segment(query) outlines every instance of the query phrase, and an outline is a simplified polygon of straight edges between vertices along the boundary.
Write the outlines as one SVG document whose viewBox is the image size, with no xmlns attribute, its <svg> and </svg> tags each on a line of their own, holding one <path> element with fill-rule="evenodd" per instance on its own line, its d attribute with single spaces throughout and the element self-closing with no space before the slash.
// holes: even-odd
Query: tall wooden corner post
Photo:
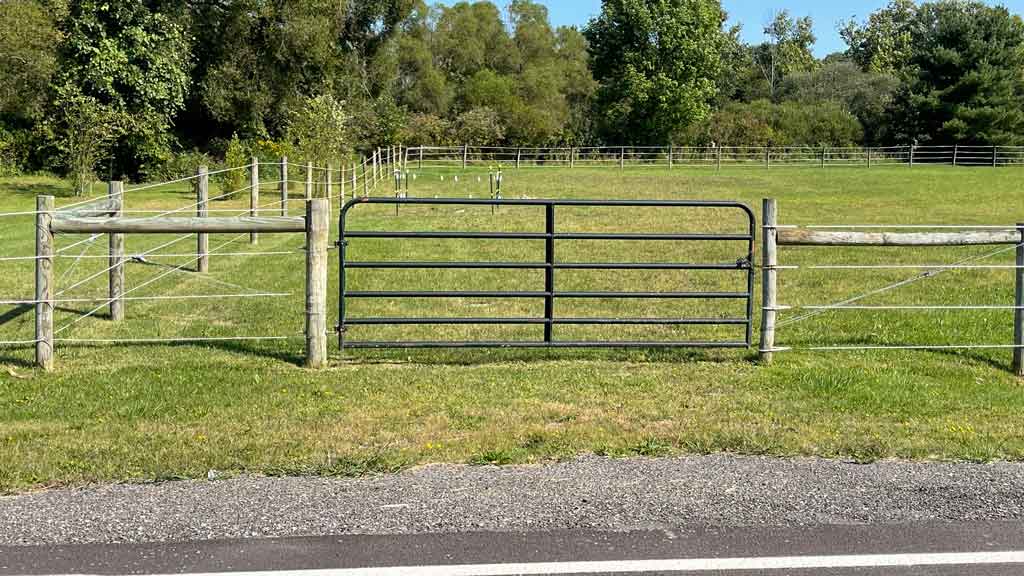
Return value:
<svg viewBox="0 0 1024 576">
<path fill-rule="evenodd" d="M 777 239 L 778 235 L 776 203 L 775 199 L 764 199 L 762 205 L 763 232 L 762 237 L 762 308 L 761 329 L 759 353 L 760 361 L 766 365 L 772 363 L 775 346 L 775 330 L 777 314 Z"/>
<path fill-rule="evenodd" d="M 307 238 L 306 275 L 307 280 L 306 291 L 306 366 L 310 368 L 323 368 L 327 362 L 327 306 L 328 244 L 330 220 L 329 200 L 325 199 L 313 199 L 306 202 L 306 234 Z"/>
<path fill-rule="evenodd" d="M 111 233 L 109 237 L 109 288 L 108 292 L 110 320 L 115 321 L 123 321 L 125 313 L 123 296 L 125 283 L 125 234 Z M 110 215 L 115 218 L 123 216 L 123 182 L 117 181 L 109 182 L 108 195 L 111 202 Z"/>
<path fill-rule="evenodd" d="M 1017 228 L 1021 235 L 1020 242 L 1016 248 L 1015 293 L 1014 330 L 1013 371 L 1019 377 L 1024 377 L 1024 223 L 1018 223 Z"/>
<path fill-rule="evenodd" d="M 38 196 L 36 207 L 36 262 L 35 295 L 36 306 L 35 339 L 36 365 L 48 371 L 53 369 L 54 337 L 53 321 L 54 275 L 53 265 L 54 261 L 54 239 L 51 227 L 54 208 L 54 196 Z"/>
</svg>

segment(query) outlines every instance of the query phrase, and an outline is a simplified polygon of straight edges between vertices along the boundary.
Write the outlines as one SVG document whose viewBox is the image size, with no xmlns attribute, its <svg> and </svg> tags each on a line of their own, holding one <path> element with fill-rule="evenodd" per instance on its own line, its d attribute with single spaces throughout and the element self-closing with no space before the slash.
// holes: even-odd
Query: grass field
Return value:
<svg viewBox="0 0 1024 576">
<path fill-rule="evenodd" d="M 887 457 L 984 460 L 1024 458 L 1024 386 L 1009 373 L 1010 350 L 785 352 L 769 367 L 757 366 L 753 350 L 524 350 L 348 351 L 340 357 L 333 341 L 331 368 L 317 373 L 303 369 L 303 238 L 263 235 L 255 248 L 246 237 L 213 235 L 209 246 L 224 252 L 274 251 L 284 255 L 213 257 L 208 277 L 192 273 L 193 257 L 152 255 L 127 267 L 130 296 L 279 293 L 284 297 L 128 301 L 126 322 L 114 325 L 101 315 L 82 317 L 100 303 L 63 303 L 56 315 L 58 338 L 81 340 L 285 335 L 289 340 L 179 344 L 58 343 L 56 372 L 45 374 L 32 369 L 30 345 L 0 349 L 0 493 L 86 482 L 204 477 L 208 470 L 273 474 L 361 474 L 435 462 L 506 463 L 539 462 L 589 452 L 618 456 L 729 451 L 754 454 L 809 455 L 867 460 Z M 901 167 L 880 169 L 666 170 L 537 169 L 505 172 L 504 197 L 740 200 L 759 211 L 761 197 L 776 197 L 785 224 L 1011 224 L 1024 220 L 1024 208 L 1014 205 L 1024 173 L 1015 169 Z M 776 344 L 792 347 L 875 344 L 1010 344 L 1012 336 L 1011 310 L 914 312 L 832 312 L 781 327 Z M 359 206 L 352 211 L 350 228 L 543 231 L 542 209 L 409 208 Z M 559 209 L 559 231 L 744 232 L 743 218 L 724 210 Z M 1013 304 L 1012 270 L 954 270 L 860 302 L 864 304 Z M 352 240 L 352 259 L 540 260 L 542 241 Z M 349 275 L 349 289 L 542 290 L 540 271 L 359 271 Z M 560 242 L 558 258 L 564 261 L 733 261 L 745 255 L 743 243 L 605 242 Z M 829 304 L 918 275 L 919 270 L 821 271 L 781 271 L 780 303 L 791 305 Z M 743 290 L 742 274 L 735 272 L 559 272 L 559 290 Z M 995 247 L 911 249 L 782 248 L 782 265 L 947 263 L 995 252 Z M 353 316 L 537 316 L 538 301 L 354 301 Z M 742 303 L 587 300 L 558 304 L 560 316 L 741 316 Z M 559 339 L 698 339 L 743 337 L 737 327 L 559 327 Z M 351 339 L 537 338 L 541 327 L 354 328 Z M 58 292 L 105 269 L 106 239 L 67 249 L 57 264 Z M 0 212 L 31 210 L 39 193 L 67 195 L 65 184 L 44 177 L 0 180 Z M 411 191 L 421 196 L 487 196 L 486 177 L 433 174 L 418 174 Z M 33 216 L 0 218 L 0 257 L 32 255 L 34 250 Z M 194 202 L 186 184 L 126 194 L 126 210 L 174 209 Z M 2 261 L 0 298 L 32 299 L 32 261 Z M 30 307 L 6 306 L 0 313 L 0 340 L 31 340 L 34 318 Z M 105 274 L 58 298 L 102 298 L 106 291 Z M 175 240 L 175 236 L 128 237 L 132 255 Z M 193 237 L 184 237 L 159 253 L 190 254 L 196 247 Z M 1012 249 L 977 263 L 1013 264 Z M 213 210 L 241 209 L 240 198 L 214 203 Z M 332 263 L 330 290 L 336 294 L 337 256 Z M 58 249 L 86 237 L 59 237 Z M 331 295 L 331 326 L 337 320 L 337 297 Z"/>
</svg>

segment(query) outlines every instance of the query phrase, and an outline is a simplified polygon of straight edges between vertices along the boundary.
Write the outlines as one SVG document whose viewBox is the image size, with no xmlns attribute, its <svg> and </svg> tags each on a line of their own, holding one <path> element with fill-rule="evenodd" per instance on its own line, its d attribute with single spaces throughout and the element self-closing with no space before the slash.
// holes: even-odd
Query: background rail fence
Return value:
<svg viewBox="0 0 1024 576">
<path fill-rule="evenodd" d="M 1009 226 L 997 225 L 860 225 L 838 226 L 789 226 L 779 224 L 777 205 L 775 199 L 765 199 L 763 203 L 761 332 L 759 353 L 762 363 L 771 364 L 775 353 L 796 350 L 819 352 L 873 350 L 936 350 L 1009 349 L 1013 351 L 1012 369 L 1017 376 L 1024 376 L 1024 222 Z M 835 311 L 890 311 L 902 313 L 940 310 L 978 311 L 995 310 L 1013 311 L 1013 343 L 989 343 L 967 342 L 935 344 L 875 345 L 871 344 L 839 345 L 817 345 L 801 348 L 776 345 L 777 329 Z M 1014 304 L 986 304 L 862 305 L 858 303 L 868 298 L 891 292 L 954 270 L 1002 270 L 1014 271 Z M 802 270 L 908 270 L 916 273 L 905 279 L 852 296 L 836 303 L 815 305 L 787 305 L 779 303 L 778 278 L 780 272 Z M 929 247 L 1000 246 L 991 252 L 967 257 L 945 264 L 817 264 L 806 266 L 780 264 L 779 247 Z M 1015 265 L 988 264 L 991 258 L 1015 251 Z M 779 313 L 798 311 L 796 316 L 779 322 Z"/>
<path fill-rule="evenodd" d="M 959 145 L 867 147 L 819 147 L 797 146 L 774 147 L 754 146 L 714 146 L 710 147 L 664 146 L 548 147 L 484 147 L 463 145 L 442 147 L 432 146 L 396 147 L 387 159 L 401 171 L 456 170 L 485 167 L 496 168 L 596 168 L 689 167 L 719 169 L 726 167 L 734 168 L 811 167 L 874 167 L 902 165 L 1003 166 L 1024 165 L 1024 147 Z"/>
</svg>

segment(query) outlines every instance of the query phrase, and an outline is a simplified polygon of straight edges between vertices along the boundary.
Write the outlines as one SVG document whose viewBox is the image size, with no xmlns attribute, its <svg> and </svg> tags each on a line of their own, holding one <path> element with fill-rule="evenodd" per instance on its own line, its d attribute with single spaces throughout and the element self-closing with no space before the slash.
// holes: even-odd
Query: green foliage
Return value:
<svg viewBox="0 0 1024 576">
<path fill-rule="evenodd" d="M 235 168 L 247 165 L 251 160 L 250 147 L 235 134 L 229 141 L 224 154 L 224 168 Z M 224 194 L 239 192 L 248 183 L 245 170 L 229 170 L 214 176 Z"/>
<path fill-rule="evenodd" d="M 150 181 L 169 181 L 196 174 L 199 166 L 206 166 L 212 170 L 217 164 L 210 155 L 198 150 L 190 150 L 170 154 L 166 161 L 146 172 L 143 177 Z"/>
<path fill-rule="evenodd" d="M 131 124 L 132 120 L 122 111 L 111 105 L 102 103 L 95 97 L 80 93 L 75 86 L 66 85 L 57 88 L 52 112 L 44 125 L 53 142 L 73 183 L 75 195 L 81 195 L 87 192 L 96 178 L 96 169 L 100 160 L 104 159 Z"/>
<path fill-rule="evenodd" d="M 840 147 L 855 146 L 861 141 L 863 130 L 858 120 L 838 102 L 830 101 L 799 103 L 795 102 L 773 103 L 767 100 L 761 100 L 750 103 L 732 103 L 715 113 L 697 136 L 690 137 L 700 144 L 714 143 L 724 146 L 756 145 L 761 146 L 820 146 Z"/>
<path fill-rule="evenodd" d="M 813 23 L 810 17 L 794 19 L 785 9 L 776 14 L 771 24 L 764 28 L 764 34 L 768 37 L 768 41 L 755 48 L 753 52 L 753 59 L 761 73 L 768 88 L 769 96 L 774 99 L 782 80 L 791 74 L 812 71 L 818 64 L 811 51 L 816 39 L 813 33 Z"/>
<path fill-rule="evenodd" d="M 864 71 L 853 62 L 841 58 L 827 60 L 820 68 L 812 72 L 794 74 L 788 77 L 780 88 L 780 100 L 797 102 L 807 106 L 813 106 L 822 101 L 829 101 L 839 103 L 859 120 L 865 131 L 864 143 L 875 145 L 885 143 L 889 135 L 889 108 L 900 85 L 898 79 L 890 75 Z"/>
<path fill-rule="evenodd" d="M 718 0 L 604 0 L 600 15 L 588 25 L 584 33 L 590 44 L 591 66 L 595 79 L 600 83 L 595 102 L 601 130 L 606 139 L 628 144 L 665 144 L 672 134 L 704 119 L 711 111 L 711 104 L 717 92 L 716 81 L 719 73 L 724 15 Z"/>
<path fill-rule="evenodd" d="M 914 0 L 891 0 L 887 6 L 871 14 L 865 23 L 858 23 L 852 20 L 847 22 L 840 30 L 840 34 L 849 47 L 848 55 L 865 70 L 878 73 L 894 74 L 904 69 L 909 62 L 912 50 L 912 29 L 917 10 Z"/>
<path fill-rule="evenodd" d="M 504 129 L 496 112 L 488 108 L 477 108 L 459 115 L 455 120 L 452 133 L 454 141 L 474 146 L 491 146 L 501 143 L 504 138 Z"/>
<path fill-rule="evenodd" d="M 336 164 L 351 153 L 351 140 L 349 134 L 349 126 L 351 118 L 345 107 L 345 103 L 337 100 L 330 93 L 308 98 L 302 109 L 293 112 L 288 128 L 288 137 L 296 152 L 304 161 L 312 162 L 317 166 L 325 166 L 329 163 Z"/>
<path fill-rule="evenodd" d="M 444 146 L 454 144 L 450 137 L 450 124 L 445 119 L 433 114 L 413 114 L 409 118 L 401 134 L 401 141 L 410 146 Z"/>
<path fill-rule="evenodd" d="M 921 143 L 958 143 L 984 145 L 1024 145 L 1024 43 L 1024 22 L 1001 7 L 989 7 L 981 2 L 943 0 L 920 6 L 913 20 L 910 59 L 902 74 L 904 86 L 898 94 L 893 110 L 896 138 L 904 143 L 919 139 Z"/>
<path fill-rule="evenodd" d="M 0 114 L 25 122 L 39 119 L 45 111 L 48 85 L 57 68 L 57 55 L 55 50 L 60 38 L 54 22 L 54 13 L 35 0 L 9 0 L 0 3 Z"/>
<path fill-rule="evenodd" d="M 189 86 L 188 72 L 191 60 L 184 28 L 165 14 L 151 10 L 142 2 L 107 2 L 103 0 L 69 0 L 67 16 L 59 23 L 62 39 L 58 49 L 60 68 L 54 80 L 58 97 L 55 103 L 60 106 L 62 97 L 78 102 L 70 93 L 77 92 L 103 109 L 104 113 L 119 116 L 123 135 L 115 147 L 120 169 L 128 171 L 158 157 L 169 148 L 169 129 L 175 114 L 182 109 Z"/>
</svg>

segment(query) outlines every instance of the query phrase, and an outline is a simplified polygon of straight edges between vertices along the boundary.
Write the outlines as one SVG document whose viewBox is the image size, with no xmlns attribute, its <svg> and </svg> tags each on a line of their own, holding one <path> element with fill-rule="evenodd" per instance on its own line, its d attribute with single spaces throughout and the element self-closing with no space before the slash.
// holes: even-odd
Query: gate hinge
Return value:
<svg viewBox="0 0 1024 576">
<path fill-rule="evenodd" d="M 749 258 L 743 257 L 745 258 L 739 258 L 736 262 L 737 266 L 742 269 L 752 269 L 753 266 Z"/>
<path fill-rule="evenodd" d="M 334 244 L 335 247 L 339 248 L 343 246 L 348 246 L 349 242 L 347 240 L 341 239 L 337 241 Z"/>
</svg>

